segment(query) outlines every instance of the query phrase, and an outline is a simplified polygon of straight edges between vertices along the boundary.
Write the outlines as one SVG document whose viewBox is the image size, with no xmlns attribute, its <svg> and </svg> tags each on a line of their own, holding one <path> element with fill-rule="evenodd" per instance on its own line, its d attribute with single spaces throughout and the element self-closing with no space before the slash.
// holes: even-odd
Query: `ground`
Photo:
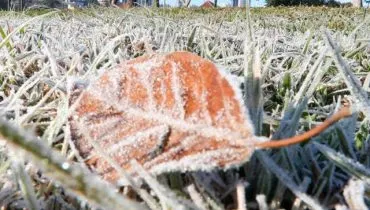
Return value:
<svg viewBox="0 0 370 210">
<path fill-rule="evenodd" d="M 10 209 L 89 209 L 97 205 L 104 208 L 133 207 L 139 202 L 151 208 L 166 209 L 188 208 L 219 209 L 244 209 L 244 204 L 250 209 L 365 209 L 370 206 L 368 189 L 370 182 L 369 127 L 370 102 L 368 97 L 370 88 L 370 25 L 369 10 L 345 8 L 305 7 L 284 7 L 251 9 L 249 19 L 245 9 L 165 9 L 137 8 L 129 10 L 93 7 L 88 9 L 62 10 L 33 10 L 22 12 L 0 12 L 0 112 L 8 123 L 32 133 L 18 139 L 31 139 L 27 144 L 1 144 L 0 177 L 0 205 Z M 189 51 L 208 59 L 230 73 L 236 76 L 245 97 L 244 103 L 251 113 L 249 117 L 254 122 L 256 135 L 279 139 L 300 133 L 313 127 L 335 112 L 341 104 L 350 104 L 355 115 L 340 122 L 307 143 L 280 149 L 257 151 L 248 162 L 227 171 L 219 170 L 209 173 L 204 172 L 162 175 L 157 180 L 145 175 L 145 185 L 137 196 L 132 196 L 131 203 L 116 196 L 114 186 L 107 187 L 87 171 L 69 167 L 63 159 L 83 164 L 70 139 L 68 120 L 69 83 L 79 81 L 82 86 L 95 79 L 99 73 L 126 60 L 157 52 Z M 45 162 L 46 157 L 53 157 L 59 153 L 58 160 Z M 34 142 L 41 142 L 42 146 L 34 146 Z M 50 153 L 50 147 L 54 149 L 54 153 Z"/>
</svg>

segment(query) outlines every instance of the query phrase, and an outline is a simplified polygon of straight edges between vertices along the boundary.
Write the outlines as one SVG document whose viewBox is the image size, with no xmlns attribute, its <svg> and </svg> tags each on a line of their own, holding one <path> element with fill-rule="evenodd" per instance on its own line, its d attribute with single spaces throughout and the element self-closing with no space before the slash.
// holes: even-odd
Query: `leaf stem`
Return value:
<svg viewBox="0 0 370 210">
<path fill-rule="evenodd" d="M 277 148 L 284 147 L 299 143 L 306 141 L 315 136 L 316 136 L 325 130 L 333 124 L 343 118 L 344 118 L 348 117 L 352 115 L 352 113 L 349 107 L 343 107 L 337 112 L 332 116 L 324 121 L 323 123 L 308 131 L 300 135 L 295 136 L 288 138 L 282 139 L 278 141 L 274 140 L 269 141 L 260 143 L 256 145 L 257 147 L 264 148 Z"/>
</svg>

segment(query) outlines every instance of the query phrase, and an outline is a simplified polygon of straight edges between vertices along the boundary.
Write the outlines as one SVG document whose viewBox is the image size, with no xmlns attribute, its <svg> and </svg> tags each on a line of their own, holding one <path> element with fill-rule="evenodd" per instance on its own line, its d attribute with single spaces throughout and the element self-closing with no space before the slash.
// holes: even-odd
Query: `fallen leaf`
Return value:
<svg viewBox="0 0 370 210">
<path fill-rule="evenodd" d="M 183 172 L 200 170 L 207 171 L 217 168 L 227 169 L 241 165 L 248 160 L 256 148 L 265 148 L 275 143 L 272 147 L 279 147 L 284 146 L 284 142 L 265 142 L 266 137 L 256 137 L 246 109 L 242 103 L 242 95 L 237 82 L 228 74 L 209 61 L 188 52 L 176 52 L 172 53 L 148 55 L 127 61 L 117 66 L 107 70 L 97 79 L 84 89 L 76 89 L 72 91 L 72 102 L 76 106 L 70 118 L 72 137 L 83 158 L 89 159 L 88 164 L 106 179 L 110 181 L 117 181 L 118 175 L 114 168 L 96 152 L 89 141 L 94 141 L 115 161 L 124 169 L 133 174 L 130 162 L 134 158 L 146 169 L 154 175 L 173 171 Z M 297 136 L 289 140 L 297 144 Z"/>
</svg>

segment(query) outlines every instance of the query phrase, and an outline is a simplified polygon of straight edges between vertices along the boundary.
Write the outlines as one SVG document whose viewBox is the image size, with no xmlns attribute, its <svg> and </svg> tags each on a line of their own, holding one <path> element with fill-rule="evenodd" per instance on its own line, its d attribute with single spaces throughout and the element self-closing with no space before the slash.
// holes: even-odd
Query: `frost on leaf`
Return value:
<svg viewBox="0 0 370 210">
<path fill-rule="evenodd" d="M 70 118 L 74 141 L 81 154 L 84 158 L 97 157 L 91 166 L 105 178 L 111 181 L 118 180 L 118 174 L 108 163 L 95 152 L 89 141 L 95 141 L 104 151 L 127 171 L 131 172 L 130 160 L 135 159 L 153 174 L 158 174 L 171 171 L 179 171 L 210 170 L 216 168 L 227 168 L 239 165 L 248 160 L 253 151 L 256 141 L 251 124 L 248 120 L 248 116 L 241 102 L 241 93 L 233 84 L 227 74 L 216 68 L 214 64 L 196 55 L 186 52 L 174 52 L 176 53 L 150 55 L 127 61 L 111 69 L 106 70 L 99 78 L 82 91 L 75 109 Z"/>
</svg>

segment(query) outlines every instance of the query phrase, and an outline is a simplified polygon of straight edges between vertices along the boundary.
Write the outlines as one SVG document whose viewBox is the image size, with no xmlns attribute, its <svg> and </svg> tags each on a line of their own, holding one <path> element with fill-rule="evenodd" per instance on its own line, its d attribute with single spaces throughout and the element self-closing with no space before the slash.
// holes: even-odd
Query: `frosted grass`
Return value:
<svg viewBox="0 0 370 210">
<path fill-rule="evenodd" d="M 84 163 L 74 146 L 69 133 L 66 113 L 70 112 L 67 105 L 70 98 L 66 80 L 74 78 L 84 78 L 86 83 L 95 79 L 97 74 L 123 61 L 149 53 L 188 50 L 211 60 L 244 81 L 245 52 L 257 52 L 260 65 L 250 66 L 250 72 L 260 70 L 260 83 L 252 89 L 261 88 L 261 101 L 253 101 L 257 104 L 254 110 L 263 111 L 263 119 L 258 112 L 256 119 L 263 120 L 261 130 L 263 135 L 293 135 L 314 126 L 331 114 L 336 109 L 339 100 L 344 98 L 355 105 L 355 100 L 364 105 L 355 107 L 359 116 L 351 129 L 341 128 L 347 145 L 337 143 L 342 138 L 333 128 L 314 139 L 330 148 L 322 147 L 320 151 L 309 143 L 304 146 L 294 146 L 283 150 L 266 152 L 266 164 L 261 164 L 257 158 L 252 158 L 249 163 L 237 170 L 233 169 L 227 172 L 218 171 L 196 176 L 183 175 L 183 182 L 191 184 L 191 188 L 171 189 L 165 177 L 158 177 L 158 182 L 141 170 L 156 193 L 147 186 L 141 187 L 142 193 L 155 209 L 159 206 L 151 199 L 156 199 L 164 208 L 182 201 L 167 201 L 171 198 L 180 197 L 172 192 L 192 199 L 195 206 L 212 209 L 222 209 L 229 205 L 237 206 L 238 202 L 245 203 L 247 209 L 268 208 L 288 208 L 292 206 L 282 206 L 282 201 L 290 203 L 297 209 L 306 207 L 323 208 L 336 205 L 340 209 L 347 205 L 344 201 L 354 199 L 354 186 L 369 189 L 362 181 L 349 181 L 356 177 L 364 178 L 363 172 L 370 168 L 368 150 L 369 140 L 368 106 L 370 61 L 370 18 L 364 17 L 362 11 L 345 8 L 341 9 L 319 8 L 289 8 L 252 10 L 249 27 L 245 19 L 245 12 L 241 10 L 198 11 L 192 10 L 162 10 L 134 9 L 126 12 L 114 9 L 93 8 L 73 13 L 57 11 L 32 18 L 23 13 L 0 13 L 0 25 L 2 33 L 0 40 L 0 114 L 15 124 L 32 132 L 38 136 L 38 141 L 44 141 L 70 160 L 78 160 L 79 164 Z M 19 203 L 24 207 L 40 205 L 48 209 L 58 209 L 51 203 L 58 203 L 60 208 L 79 209 L 84 206 L 93 207 L 91 203 L 79 196 L 61 193 L 62 188 L 39 173 L 34 165 L 30 170 L 20 170 L 13 175 L 28 173 L 31 179 L 25 178 L 21 181 L 25 187 L 13 190 L 17 185 L 7 171 L 13 172 L 8 159 L 7 145 L 2 144 L 0 148 L 0 198 L 3 204 L 11 207 Z M 274 172 L 285 171 L 287 178 L 276 176 L 268 170 L 272 164 Z M 241 180 L 245 180 L 251 185 L 244 189 L 234 187 Z M 245 201 L 240 196 L 233 198 L 235 192 L 248 194 Z M 279 128 L 278 125 L 294 125 L 295 129 Z M 357 160 L 349 158 L 345 151 L 352 151 Z M 251 33 L 253 43 L 246 43 L 245 38 Z M 367 201 L 369 197 L 365 192 L 358 199 Z M 345 195 L 339 190 L 347 185 Z M 241 88 L 252 88 L 243 82 Z M 44 193 L 53 195 L 45 198 Z M 362 147 L 354 147 L 358 142 Z M 33 192 L 38 196 L 27 195 Z M 253 96 L 253 90 L 247 93 Z"/>
</svg>

